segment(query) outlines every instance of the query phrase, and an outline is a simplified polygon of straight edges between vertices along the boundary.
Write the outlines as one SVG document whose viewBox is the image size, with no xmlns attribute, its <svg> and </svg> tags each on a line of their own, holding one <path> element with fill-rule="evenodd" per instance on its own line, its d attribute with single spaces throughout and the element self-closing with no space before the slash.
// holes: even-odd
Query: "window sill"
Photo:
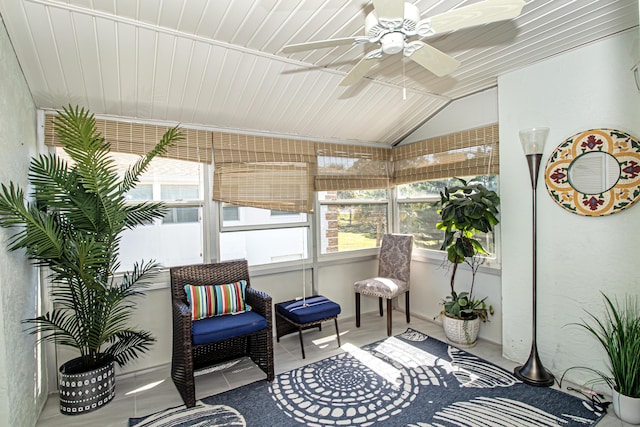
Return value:
<svg viewBox="0 0 640 427">
<path fill-rule="evenodd" d="M 415 249 L 413 253 L 412 260 L 431 264 L 441 266 L 446 266 L 448 263 L 444 252 L 422 249 Z M 487 260 L 483 265 L 479 267 L 478 272 L 486 274 L 490 274 L 500 276 L 501 274 L 501 266 L 497 259 L 493 258 Z M 470 270 L 470 268 L 467 264 L 463 263 L 458 268 L 465 270 Z"/>
</svg>

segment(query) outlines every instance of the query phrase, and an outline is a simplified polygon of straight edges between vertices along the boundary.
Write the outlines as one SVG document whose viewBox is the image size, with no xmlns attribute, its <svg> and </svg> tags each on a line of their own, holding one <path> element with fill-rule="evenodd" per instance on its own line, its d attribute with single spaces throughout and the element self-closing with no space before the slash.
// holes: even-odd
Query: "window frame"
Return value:
<svg viewBox="0 0 640 427">
<path fill-rule="evenodd" d="M 379 246 L 371 248 L 358 249 L 326 253 L 322 253 L 322 249 L 321 244 L 322 240 L 321 213 L 321 206 L 326 205 L 386 205 L 386 213 L 387 217 L 385 234 L 394 229 L 393 225 L 395 216 L 392 204 L 392 193 L 396 188 L 386 189 L 387 197 L 385 200 L 377 199 L 348 199 L 326 200 L 320 200 L 319 196 L 319 192 L 315 192 L 315 199 L 316 207 L 314 216 L 316 217 L 314 222 L 316 231 L 314 240 L 317 257 L 319 261 L 354 260 L 360 258 L 369 258 L 373 256 L 377 256 L 380 248 Z"/>
<path fill-rule="evenodd" d="M 494 228 L 493 234 L 494 238 L 494 256 L 487 257 L 481 255 L 485 260 L 484 264 L 480 267 L 480 271 L 489 272 L 501 269 L 501 227 L 501 223 L 498 223 Z M 408 184 L 399 184 L 393 188 L 394 196 L 394 206 L 393 204 L 395 222 L 394 223 L 394 230 L 400 231 L 400 205 L 404 203 L 425 203 L 440 202 L 440 196 L 436 195 L 424 197 L 406 198 L 402 198 L 398 197 L 398 186 Z M 442 264 L 443 260 L 446 260 L 446 252 L 442 250 L 436 249 L 419 248 L 414 246 L 413 256 L 418 259 L 425 262 Z M 496 176 L 496 191 L 499 195 L 499 174 L 491 174 Z M 465 268 L 464 262 L 460 267 Z M 462 179 L 467 179 L 467 176 Z"/>
<path fill-rule="evenodd" d="M 250 264 L 250 269 L 257 271 L 280 271 L 283 269 L 287 271 L 293 271 L 301 265 L 311 264 L 314 258 L 313 227 L 313 214 L 303 213 L 291 213 L 291 215 L 296 215 L 306 214 L 306 220 L 295 222 L 282 222 L 247 225 L 224 225 L 223 211 L 225 202 L 215 201 L 211 200 L 212 210 L 216 212 L 217 219 L 212 230 L 212 245 L 215 245 L 215 255 L 214 262 L 219 262 L 222 258 L 221 240 L 220 236 L 225 233 L 271 230 L 301 228 L 306 228 L 307 237 L 306 238 L 307 244 L 305 248 L 306 256 L 298 260 L 290 260 L 277 262 L 258 264 Z M 239 221 L 243 220 L 241 210 L 244 207 L 249 208 L 253 207 L 238 205 L 239 213 Z M 267 211 L 271 211 L 270 209 L 260 208 L 254 208 Z M 269 216 L 271 217 L 271 212 L 269 212 Z"/>
</svg>

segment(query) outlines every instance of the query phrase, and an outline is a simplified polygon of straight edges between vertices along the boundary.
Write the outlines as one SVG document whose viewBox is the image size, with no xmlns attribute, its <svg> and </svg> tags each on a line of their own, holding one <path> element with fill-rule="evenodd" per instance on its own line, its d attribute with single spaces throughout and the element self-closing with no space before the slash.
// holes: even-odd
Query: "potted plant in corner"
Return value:
<svg viewBox="0 0 640 427">
<path fill-rule="evenodd" d="M 109 402 L 115 395 L 114 364 L 123 365 L 147 351 L 155 340 L 148 331 L 136 330 L 128 325 L 134 306 L 131 297 L 137 296 L 157 265 L 154 261 L 136 263 L 132 271 L 115 280 L 114 275 L 118 267 L 120 232 L 163 216 L 163 205 L 159 203 L 126 203 L 126 195 L 135 185 L 154 157 L 165 152 L 169 146 L 182 137 L 177 127 L 167 131 L 157 145 L 128 169 L 123 177 L 119 176 L 109 155 L 109 145 L 96 129 L 94 116 L 87 111 L 69 106 L 54 119 L 54 128 L 61 144 L 72 161 L 68 163 L 56 154 L 43 154 L 33 158 L 29 166 L 30 198 L 26 200 L 24 191 L 12 182 L 2 185 L 0 197 L 0 226 L 16 229 L 8 244 L 10 250 L 25 250 L 26 255 L 35 265 L 48 268 L 51 287 L 52 310 L 38 317 L 25 320 L 30 326 L 28 332 L 42 334 L 42 340 L 73 348 L 80 354 L 60 367 L 60 411 L 65 414 L 77 414 L 92 411 Z"/>
<path fill-rule="evenodd" d="M 594 384 L 603 381 L 611 388 L 613 405 L 615 414 L 623 421 L 630 424 L 640 424 L 640 303 L 637 296 L 626 296 L 623 304 L 612 300 L 603 293 L 605 304 L 605 313 L 602 319 L 594 314 L 586 312 L 590 320 L 574 324 L 583 328 L 597 340 L 606 354 L 609 373 L 586 367 L 576 367 L 570 368 L 563 374 L 560 383 L 569 370 L 576 369 L 584 369 L 594 372 L 599 378 L 590 382 Z"/>
<path fill-rule="evenodd" d="M 458 345 L 469 347 L 475 345 L 479 331 L 480 321 L 487 321 L 489 314 L 493 314 L 493 309 L 485 303 L 486 298 L 477 298 L 473 292 L 476 273 L 485 260 L 482 256 L 488 254 L 477 237 L 478 233 L 491 233 L 499 220 L 497 219 L 499 202 L 499 197 L 496 192 L 488 189 L 481 183 L 470 182 L 457 178 L 463 184 L 445 188 L 441 195 L 441 208 L 438 212 L 442 218 L 435 227 L 445 232 L 444 239 L 441 249 L 447 252 L 447 258 L 452 266 L 450 282 L 450 295 L 445 298 L 442 311 L 443 327 L 448 340 Z M 469 265 L 473 276 L 467 291 L 456 291 L 455 280 L 459 265 L 464 262 Z"/>
</svg>

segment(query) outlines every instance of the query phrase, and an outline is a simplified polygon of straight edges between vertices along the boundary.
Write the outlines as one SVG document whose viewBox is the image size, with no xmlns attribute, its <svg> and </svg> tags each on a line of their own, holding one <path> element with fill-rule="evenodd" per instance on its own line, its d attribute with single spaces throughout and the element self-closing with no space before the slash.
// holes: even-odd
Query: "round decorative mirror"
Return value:
<svg viewBox="0 0 640 427">
<path fill-rule="evenodd" d="M 587 194 L 598 194 L 609 190 L 618 182 L 620 175 L 620 166 L 615 157 L 608 153 L 598 151 L 596 152 L 587 152 L 574 159 L 569 166 L 568 173 L 569 182 L 572 187 L 579 192 Z"/>
<path fill-rule="evenodd" d="M 593 129 L 573 135 L 558 146 L 549 157 L 545 170 L 545 182 L 548 192 L 556 203 L 572 213 L 588 216 L 602 216 L 617 213 L 633 205 L 640 197 L 640 144 L 636 138 L 624 132 L 611 129 Z"/>
</svg>

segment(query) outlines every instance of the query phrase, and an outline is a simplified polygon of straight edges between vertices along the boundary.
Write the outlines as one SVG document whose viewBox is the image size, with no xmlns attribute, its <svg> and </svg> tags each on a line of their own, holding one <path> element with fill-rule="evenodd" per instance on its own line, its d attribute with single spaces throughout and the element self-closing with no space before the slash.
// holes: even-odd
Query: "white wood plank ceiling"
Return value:
<svg viewBox="0 0 640 427">
<path fill-rule="evenodd" d="M 638 26 L 638 0 L 529 0 L 519 17 L 422 40 L 461 61 L 462 65 L 450 75 L 439 78 L 398 54 L 389 56 L 372 68 L 361 82 L 348 88 L 337 85 L 369 48 L 360 45 L 329 48 L 286 55 L 279 52 L 286 44 L 363 35 L 365 15 L 373 8 L 368 1 L 313 0 L 0 0 L 0 12 L 37 107 L 57 109 L 70 103 L 88 107 L 93 113 L 222 129 L 290 135 L 321 140 L 383 145 L 395 144 L 452 100 L 495 86 L 501 74 Z M 412 0 L 423 18 L 477 2 L 473 0 Z"/>
</svg>

